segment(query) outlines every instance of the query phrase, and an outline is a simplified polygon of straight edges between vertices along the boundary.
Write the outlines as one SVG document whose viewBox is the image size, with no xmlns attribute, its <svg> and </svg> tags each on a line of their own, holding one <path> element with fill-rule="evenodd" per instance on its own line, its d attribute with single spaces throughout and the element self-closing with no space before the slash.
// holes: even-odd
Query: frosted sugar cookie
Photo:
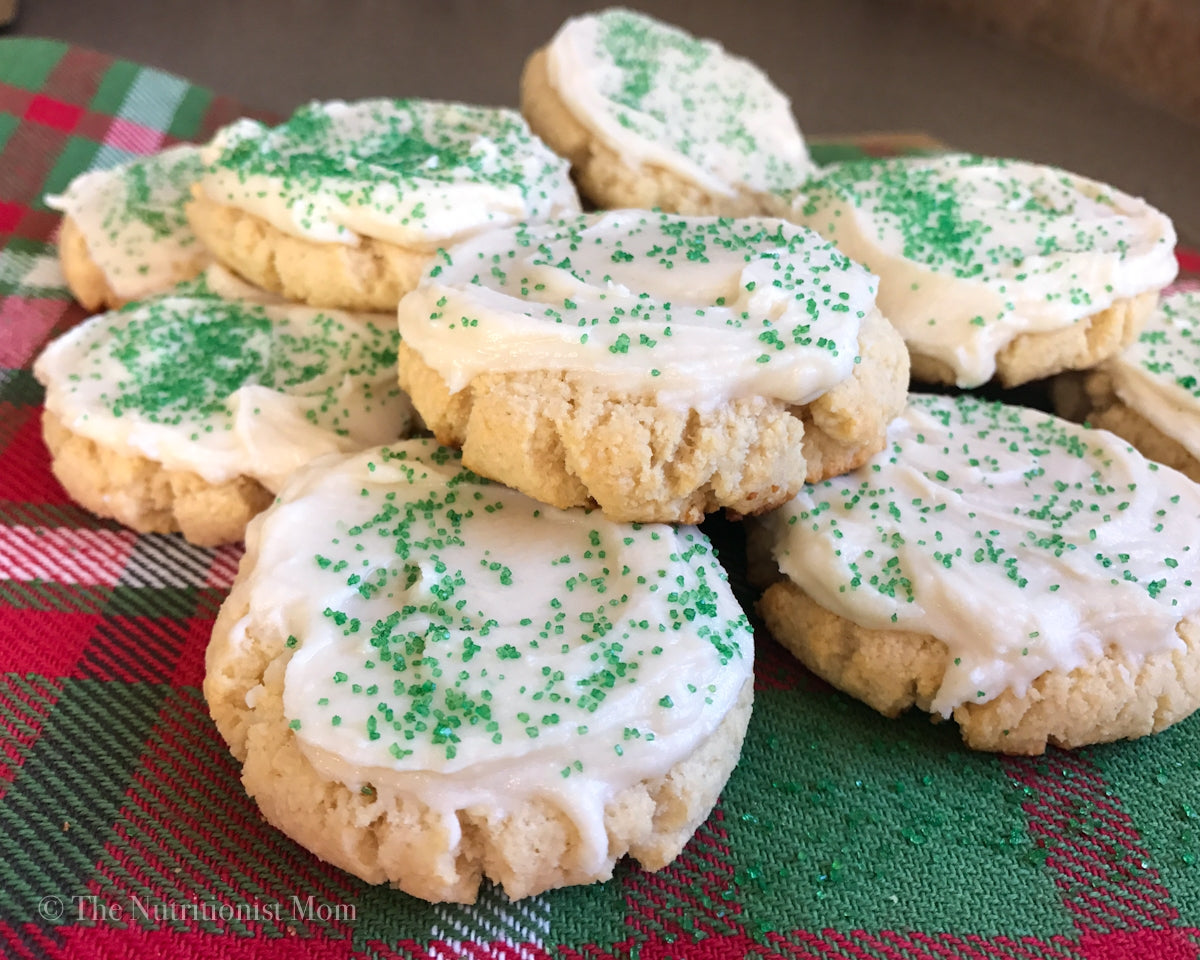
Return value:
<svg viewBox="0 0 1200 960">
<path fill-rule="evenodd" d="M 197 146 L 184 144 L 104 170 L 87 172 L 75 178 L 61 195 L 46 196 L 47 205 L 64 213 L 58 243 L 61 266 L 72 294 L 90 312 L 119 306 L 161 292 L 199 273 L 209 262 L 208 253 L 190 229 L 183 207 L 203 167 Z"/>
<path fill-rule="evenodd" d="M 269 821 L 322 858 L 372 883 L 387 882 L 425 900 L 472 902 L 484 877 L 498 882 L 511 898 L 609 878 L 615 862 L 628 853 L 651 871 L 671 862 L 710 810 L 739 756 L 751 706 L 752 633 L 706 538 L 696 528 L 614 524 L 593 511 L 552 509 L 464 470 L 455 453 L 426 439 L 316 463 L 289 481 L 276 504 L 251 524 L 239 575 L 214 627 L 204 688 L 212 716 L 243 768 L 243 782 Z"/>
<path fill-rule="evenodd" d="M 799 190 L 785 215 L 835 241 L 841 250 L 880 276 L 879 308 L 903 335 L 912 356 L 914 379 L 972 387 L 996 377 L 1006 387 L 1067 370 L 1091 367 L 1120 350 L 1135 337 L 1163 289 L 1177 274 L 1172 221 L 1143 201 L 1096 182 L 1057 169 L 1017 161 L 955 154 L 849 162 L 829 167 Z"/>
<path fill-rule="evenodd" d="M 1200 703 L 1200 488 L 1177 472 L 1147 460 L 1110 432 L 1085 429 L 1038 411 L 958 397 L 911 396 L 908 410 L 891 425 L 888 448 L 857 472 L 804 489 L 792 502 L 764 520 L 784 579 L 765 590 L 759 607 L 771 632 L 812 670 L 889 717 L 913 706 L 956 720 L 969 747 L 1018 754 L 1038 754 L 1049 744 L 1071 747 L 1155 733 L 1191 714 Z"/>
<path fill-rule="evenodd" d="M 219 261 L 262 287 L 309 304 L 363 310 L 390 310 L 414 283 L 437 249 L 485 229 L 579 210 L 565 163 L 533 136 L 515 111 L 421 100 L 310 103 L 274 129 L 244 118 L 219 132 L 205 152 L 207 166 L 186 211 L 195 230 Z"/>
<path fill-rule="evenodd" d="M 52 342 L 38 358 L 33 372 L 46 389 L 43 427 L 55 474 L 72 498 L 94 513 L 115 519 L 142 532 L 181 532 L 190 541 L 205 546 L 240 540 L 249 518 L 267 506 L 286 478 L 301 465 L 324 453 L 355 450 L 408 434 L 412 417 L 411 405 L 395 384 L 395 355 L 398 339 L 390 317 L 346 314 L 267 302 L 222 299 L 202 280 L 172 294 L 94 317 Z"/>
<path fill-rule="evenodd" d="M 1110 430 L 1127 440 L 1146 456 L 1179 470 L 1200 483 L 1200 292 L 1177 292 L 1164 297 L 1136 341 L 1125 350 L 1086 374 L 1064 375 L 1051 384 L 1055 405 L 1062 415 Z"/>
<path fill-rule="evenodd" d="M 640 207 L 687 213 L 742 216 L 766 212 L 764 197 L 771 192 L 792 188 L 814 169 L 787 99 L 755 65 L 726 52 L 715 41 L 698 39 L 677 28 L 629 10 L 612 9 L 567 20 L 547 46 L 529 58 L 522 77 L 521 108 L 534 131 L 557 152 L 570 159 L 582 193 L 601 208 Z"/>
<path fill-rule="evenodd" d="M 556 506 L 599 505 L 613 520 L 696 522 L 707 512 L 723 508 L 741 515 L 762 512 L 790 498 L 803 482 L 850 470 L 881 447 L 887 422 L 903 406 L 908 370 L 903 342 L 874 307 L 875 279 L 811 232 L 779 220 L 694 218 L 631 209 L 488 233 L 448 250 L 400 305 L 400 381 L 438 440 L 462 448 L 467 467 Z"/>
</svg>

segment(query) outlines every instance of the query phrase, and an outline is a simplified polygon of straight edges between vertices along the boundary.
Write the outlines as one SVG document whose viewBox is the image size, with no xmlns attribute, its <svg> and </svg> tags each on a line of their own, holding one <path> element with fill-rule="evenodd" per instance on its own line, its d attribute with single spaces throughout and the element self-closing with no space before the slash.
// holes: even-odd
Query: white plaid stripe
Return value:
<svg viewBox="0 0 1200 960">
<path fill-rule="evenodd" d="M 133 551 L 137 534 L 132 531 L 78 530 L 67 528 L 36 528 L 15 526 L 0 528 L 0 579 L 23 581 L 37 580 L 66 584 L 114 586 L 119 582 L 122 570 Z"/>
<path fill-rule="evenodd" d="M 32 253 L 10 249 L 0 250 L 0 283 L 13 285 L 23 297 L 67 297 L 66 284 L 55 252 L 52 248 L 40 253 Z"/>
</svg>

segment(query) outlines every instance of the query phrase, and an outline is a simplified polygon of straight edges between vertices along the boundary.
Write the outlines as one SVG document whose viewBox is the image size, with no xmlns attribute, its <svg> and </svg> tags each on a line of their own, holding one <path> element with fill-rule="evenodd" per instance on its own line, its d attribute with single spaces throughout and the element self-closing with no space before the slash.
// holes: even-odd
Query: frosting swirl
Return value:
<svg viewBox="0 0 1200 960">
<path fill-rule="evenodd" d="M 692 217 L 627 210 L 489 232 L 442 253 L 399 307 L 399 328 L 404 339 L 456 392 L 483 372 L 552 369 L 588 373 L 615 389 L 647 389 L 700 408 L 740 396 L 763 395 L 796 404 L 807 403 L 850 375 L 855 365 L 861 321 L 874 307 L 874 278 L 813 233 L 781 220 Z"/>
<path fill-rule="evenodd" d="M 45 408 L 59 417 L 67 428 L 102 445 L 146 457 L 169 469 L 190 470 L 214 485 L 241 476 L 253 477 L 275 492 L 296 468 L 325 453 L 355 450 L 395 438 L 408 430 L 413 411 L 407 397 L 395 385 L 394 367 L 399 339 L 387 318 L 284 305 L 269 297 L 262 302 L 222 299 L 203 278 L 171 294 L 93 317 L 52 342 L 35 361 L 35 375 L 46 388 Z M 234 280 L 215 282 L 221 290 L 249 290 Z"/>
<path fill-rule="evenodd" d="M 455 810 L 480 805 L 502 817 L 533 796 L 550 796 L 572 816 L 594 861 L 607 857 L 603 804 L 626 786 L 663 774 L 716 728 L 751 673 L 752 633 L 706 537 L 694 527 L 616 524 L 591 511 L 552 509 L 463 469 L 457 454 L 426 440 L 414 440 L 315 465 L 294 477 L 274 506 L 250 524 L 246 562 L 229 604 L 249 611 L 230 631 L 234 645 L 267 630 L 286 638 L 282 709 L 305 754 L 327 779 L 414 794 L 452 823 Z"/>
<path fill-rule="evenodd" d="M 761 193 L 795 187 L 813 167 L 787 98 L 751 62 L 730 54 L 714 41 L 695 38 L 678 28 L 630 10 L 612 9 L 566 20 L 547 47 L 547 66 L 555 91 L 576 117 L 626 160 L 663 166 L 715 193 L 731 197 L 742 191 Z"/>
<path fill-rule="evenodd" d="M 208 199 L 253 213 L 287 234 L 318 241 L 356 245 L 361 237 L 370 237 L 426 251 L 486 228 L 578 210 L 578 199 L 568 177 L 568 165 L 535 138 L 516 111 L 434 101 L 377 99 L 354 102 L 309 103 L 275 129 L 245 118 L 219 131 L 205 152 L 207 166 L 199 185 Z"/>
</svg>

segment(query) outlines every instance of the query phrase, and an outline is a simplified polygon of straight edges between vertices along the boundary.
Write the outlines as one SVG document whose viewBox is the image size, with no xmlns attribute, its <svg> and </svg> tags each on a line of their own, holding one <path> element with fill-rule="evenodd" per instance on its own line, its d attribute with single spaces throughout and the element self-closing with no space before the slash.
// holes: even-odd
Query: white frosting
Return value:
<svg viewBox="0 0 1200 960">
<path fill-rule="evenodd" d="M 1164 297 L 1136 342 L 1105 364 L 1117 397 L 1163 433 L 1175 440 L 1194 457 L 1200 458 L 1200 293 L 1180 291 Z"/>
<path fill-rule="evenodd" d="M 243 572 L 229 602 L 249 611 L 230 631 L 233 644 L 267 636 L 287 637 L 295 652 L 284 657 L 283 708 L 302 749 L 323 776 L 356 788 L 368 783 L 381 795 L 414 797 L 440 815 L 451 834 L 457 834 L 456 810 L 475 808 L 501 819 L 537 796 L 569 812 L 594 869 L 609 858 L 602 808 L 617 792 L 644 779 L 659 777 L 717 729 L 752 670 L 752 634 L 707 540 L 695 527 L 615 524 L 594 511 L 553 509 L 462 469 L 457 454 L 420 439 L 348 457 L 325 460 L 293 478 L 273 507 L 250 524 Z"/>
<path fill-rule="evenodd" d="M 166 296 L 93 317 L 52 342 L 36 361 L 34 373 L 46 389 L 45 406 L 72 431 L 116 451 L 143 456 L 171 470 L 188 470 L 215 484 L 248 475 L 275 492 L 293 471 L 322 454 L 357 450 L 407 434 L 413 415 L 409 400 L 396 386 L 394 367 L 398 338 L 387 317 L 285 305 L 218 270 Z M 220 299 L 215 292 L 257 297 L 257 302 Z"/>
<path fill-rule="evenodd" d="M 170 287 L 184 274 L 198 272 L 208 258 L 188 224 L 183 209 L 193 183 L 199 179 L 203 167 L 198 146 L 181 144 L 149 157 L 140 158 L 112 168 L 84 173 L 72 180 L 63 194 L 46 196 L 47 205 L 70 216 L 84 237 L 90 258 L 103 273 L 110 289 L 124 301 L 135 300 Z"/>
<path fill-rule="evenodd" d="M 1153 464 L 1109 432 L 1088 430 L 1034 410 L 984 402 L 964 394 L 957 398 L 911 395 L 909 409 L 891 425 L 888 447 L 867 465 L 841 478 L 805 488 L 793 501 L 767 518 L 781 570 L 823 607 L 868 629 L 897 629 L 930 634 L 947 645 L 949 663 L 931 709 L 946 716 L 957 704 L 987 702 L 1009 688 L 1020 697 L 1044 671 L 1068 671 L 1112 651 L 1137 660 L 1154 652 L 1183 649 L 1175 624 L 1200 610 L 1200 605 L 1200 488 L 1172 469 Z"/>
<path fill-rule="evenodd" d="M 809 402 L 853 373 L 862 318 L 874 308 L 874 279 L 813 233 L 783 221 L 758 219 L 726 220 L 623 210 L 481 235 L 441 255 L 399 307 L 399 327 L 404 340 L 457 392 L 479 373 L 553 369 L 588 374 L 612 390 L 652 390 L 698 409 L 750 394 L 797 404 Z"/>
<path fill-rule="evenodd" d="M 1165 287 L 1176 276 L 1175 233 L 1171 220 L 1144 202 L 1099 183 L 1057 169 L 1017 161 L 950 155 L 850 162 L 830 167 L 799 190 L 788 216 L 836 242 L 844 252 L 880 276 L 879 307 L 916 353 L 942 361 L 954 371 L 959 386 L 977 386 L 994 376 L 996 353 L 1021 333 L 1060 330 L 1121 300 Z"/>
<path fill-rule="evenodd" d="M 628 10 L 612 9 L 567 20 L 547 47 L 546 60 L 551 85 L 576 118 L 631 165 L 653 164 L 670 170 L 718 195 L 733 196 L 745 191 L 760 193 L 792 188 L 812 172 L 813 167 L 787 98 L 751 62 L 727 53 L 714 41 L 697 39 L 675 27 Z"/>
<path fill-rule="evenodd" d="M 510 110 L 431 101 L 378 99 L 355 102 L 313 103 L 301 108 L 285 123 L 272 129 L 245 118 L 221 130 L 204 153 L 209 164 L 200 185 L 210 200 L 255 214 L 285 233 L 316 241 L 354 245 L 367 236 L 413 248 L 428 250 L 485 229 L 579 210 L 578 198 L 568 176 L 568 165 L 534 137 L 520 115 Z"/>
</svg>

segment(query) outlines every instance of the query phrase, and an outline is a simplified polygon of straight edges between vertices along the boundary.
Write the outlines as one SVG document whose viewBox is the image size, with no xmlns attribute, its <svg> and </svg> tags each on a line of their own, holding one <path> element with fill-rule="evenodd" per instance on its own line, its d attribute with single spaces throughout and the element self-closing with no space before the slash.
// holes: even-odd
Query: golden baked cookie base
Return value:
<svg viewBox="0 0 1200 960">
<path fill-rule="evenodd" d="M 600 867 L 587 863 L 587 853 L 568 814 L 548 797 L 528 800 L 518 811 L 500 818 L 478 808 L 457 809 L 450 825 L 421 799 L 418 779 L 407 789 L 372 783 L 367 770 L 362 783 L 348 784 L 324 778 L 306 756 L 282 711 L 283 677 L 290 652 L 285 637 L 271 633 L 269 624 L 253 623 L 234 640 L 231 630 L 248 612 L 226 604 L 220 612 L 208 651 L 204 693 L 216 726 L 243 767 L 242 782 L 268 821 L 321 858 L 371 883 L 386 883 L 431 902 L 473 902 L 485 877 L 501 885 L 513 900 L 563 886 L 608 880 L 616 861 L 628 854 L 649 870 L 658 870 L 673 860 L 711 810 L 738 759 L 752 708 L 753 682 L 748 678 L 736 703 L 708 738 L 660 778 L 641 782 L 616 794 L 604 807 L 608 854 Z M 252 708 L 246 705 L 250 690 L 255 690 Z"/>
<path fill-rule="evenodd" d="M 1066 371 L 1091 368 L 1121 351 L 1136 338 L 1158 302 L 1159 291 L 1150 291 L 1119 301 L 1106 309 L 1059 330 L 1020 334 L 997 353 L 995 379 L 1006 389 Z M 912 357 L 912 379 L 917 382 L 956 385 L 956 375 L 949 365 L 938 359 L 914 353 Z"/>
<path fill-rule="evenodd" d="M 1186 649 L 1147 656 L 1139 665 L 1115 652 L 1067 673 L 1051 671 L 1041 675 L 1021 698 L 1009 690 L 987 703 L 961 705 L 952 712 L 966 744 L 972 749 L 1022 755 L 1039 755 L 1050 745 L 1066 748 L 1139 737 L 1162 731 L 1200 708 L 1200 623 L 1186 618 L 1175 628 Z M 868 630 L 821 607 L 790 580 L 780 580 L 766 589 L 757 607 L 772 635 L 814 673 L 888 717 L 894 717 L 913 706 L 928 711 L 942 680 L 950 656 L 944 643 L 930 635 L 898 630 Z"/>
<path fill-rule="evenodd" d="M 1065 418 L 1110 431 L 1123 438 L 1146 457 L 1180 471 L 1195 482 L 1200 483 L 1200 461 L 1175 439 L 1164 433 L 1139 413 L 1123 403 L 1115 393 L 1110 376 L 1106 370 L 1100 369 L 1088 373 L 1059 376 L 1051 385 L 1051 397 L 1057 413 Z"/>
<path fill-rule="evenodd" d="M 358 311 L 386 312 L 395 310 L 402 296 L 414 287 L 435 253 L 407 248 L 364 236 L 356 247 L 337 243 L 319 243 L 286 234 L 258 216 L 212 201 L 197 190 L 185 209 L 193 231 L 220 263 L 259 287 L 311 306 Z"/>
<path fill-rule="evenodd" d="M 599 506 L 610 519 L 629 522 L 699 522 L 707 512 L 722 509 L 741 516 L 762 513 L 791 499 L 804 483 L 844 473 L 862 464 L 882 448 L 888 423 L 904 407 L 908 376 L 907 354 L 897 332 L 875 311 L 863 321 L 859 345 L 861 359 L 851 377 L 803 408 L 760 397 L 740 398 L 706 411 L 661 404 L 654 393 L 634 396 L 607 388 L 595 378 L 562 371 L 481 374 L 453 395 L 442 378 L 403 342 L 399 350 L 399 382 L 441 444 L 462 447 L 464 466 L 556 507 Z"/>
<path fill-rule="evenodd" d="M 160 464 L 136 454 L 126 454 L 101 445 L 68 429 L 55 414 L 43 411 L 43 435 L 52 457 L 52 471 L 71 498 L 96 515 L 113 519 L 142 533 L 181 532 L 188 541 L 204 548 L 242 540 L 248 521 L 271 504 L 275 496 L 258 482 L 245 476 L 220 484 L 211 484 L 191 471 L 167 470 Z"/>
<path fill-rule="evenodd" d="M 119 308 L 130 301 L 113 290 L 104 273 L 92 258 L 82 231 L 72 217 L 65 215 L 62 221 L 57 244 L 60 266 L 72 295 L 90 313 Z M 163 292 L 176 284 L 198 275 L 208 263 L 208 253 L 201 251 L 190 259 L 177 263 L 172 275 L 153 293 Z"/>
<path fill-rule="evenodd" d="M 102 271 L 91 258 L 84 236 L 75 221 L 69 215 L 63 217 L 58 238 L 58 252 L 60 265 L 69 289 L 76 300 L 91 314 L 104 309 L 114 309 L 123 305 L 124 301 L 110 287 Z"/>
<path fill-rule="evenodd" d="M 699 215 L 741 216 L 771 215 L 769 202 L 765 197 L 747 192 L 731 195 L 715 194 L 666 168 L 652 163 L 629 165 L 615 151 L 592 133 L 559 97 L 549 78 L 545 48 L 530 55 L 523 70 L 520 86 L 521 111 L 533 132 L 555 152 L 570 161 L 574 178 L 581 194 L 600 209 L 636 208 L 641 209 L 658 208 L 666 212 Z"/>
</svg>

